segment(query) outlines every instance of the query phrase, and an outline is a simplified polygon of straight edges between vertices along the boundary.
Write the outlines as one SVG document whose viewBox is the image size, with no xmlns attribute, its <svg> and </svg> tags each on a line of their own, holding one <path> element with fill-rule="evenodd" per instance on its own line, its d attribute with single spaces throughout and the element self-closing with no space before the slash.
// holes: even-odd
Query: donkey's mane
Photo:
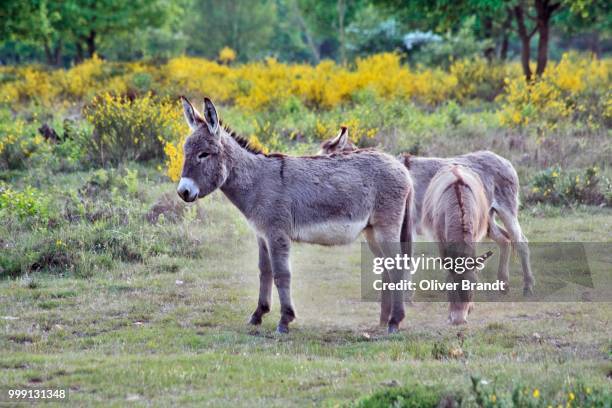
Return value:
<svg viewBox="0 0 612 408">
<path fill-rule="evenodd" d="M 244 137 L 239 134 L 221 121 L 220 124 L 228 135 L 239 144 L 242 148 L 251 153 L 257 155 L 261 155 L 266 157 L 281 158 L 287 157 L 286 154 L 276 152 L 270 153 L 265 153 L 260 149 L 254 146 Z M 302 158 L 317 159 L 323 159 L 327 157 L 346 156 L 346 155 L 355 154 L 366 152 L 374 151 L 377 149 L 371 148 L 360 148 L 352 151 L 345 151 L 335 152 L 328 155 L 314 155 L 298 156 Z"/>
<path fill-rule="evenodd" d="M 249 152 L 258 155 L 269 156 L 266 154 L 258 148 L 254 147 L 247 139 L 240 135 L 232 129 L 221 121 L 219 122 L 227 134 L 233 138 L 241 147 Z"/>
</svg>

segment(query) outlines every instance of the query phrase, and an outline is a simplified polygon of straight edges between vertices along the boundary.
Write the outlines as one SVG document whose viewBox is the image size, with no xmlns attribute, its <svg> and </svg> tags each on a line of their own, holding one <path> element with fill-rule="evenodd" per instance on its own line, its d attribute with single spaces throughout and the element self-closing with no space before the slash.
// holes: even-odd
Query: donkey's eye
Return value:
<svg viewBox="0 0 612 408">
<path fill-rule="evenodd" d="M 207 158 L 209 155 L 210 154 L 206 152 L 203 152 L 199 153 L 197 157 L 198 157 L 199 161 L 200 160 Z"/>
</svg>

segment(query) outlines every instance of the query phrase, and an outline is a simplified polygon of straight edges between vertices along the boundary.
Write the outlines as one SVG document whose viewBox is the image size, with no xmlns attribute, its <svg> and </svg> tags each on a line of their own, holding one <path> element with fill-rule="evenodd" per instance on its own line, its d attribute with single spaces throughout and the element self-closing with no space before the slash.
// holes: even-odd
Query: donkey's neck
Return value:
<svg viewBox="0 0 612 408">
<path fill-rule="evenodd" d="M 251 214 L 251 210 L 255 204 L 253 199 L 257 185 L 258 176 L 265 172 L 266 168 L 270 163 L 265 156 L 253 153 L 245 149 L 235 140 L 230 135 L 222 134 L 222 142 L 227 160 L 227 166 L 228 174 L 225 182 L 220 189 L 233 204 L 248 218 Z"/>
</svg>

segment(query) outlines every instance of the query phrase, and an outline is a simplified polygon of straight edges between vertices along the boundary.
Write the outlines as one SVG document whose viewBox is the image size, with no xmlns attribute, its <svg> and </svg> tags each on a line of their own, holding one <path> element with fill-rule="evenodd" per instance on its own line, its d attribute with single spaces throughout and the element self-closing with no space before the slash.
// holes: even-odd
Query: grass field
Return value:
<svg viewBox="0 0 612 408">
<path fill-rule="evenodd" d="M 609 406 L 612 371 L 612 305 L 608 303 L 479 303 L 467 327 L 455 328 L 446 323 L 446 303 L 425 303 L 410 307 L 400 335 L 389 336 L 377 326 L 378 305 L 360 301 L 359 242 L 347 247 L 331 248 L 296 244 L 292 254 L 294 299 L 298 316 L 289 335 L 279 336 L 274 333 L 279 309 L 275 295 L 272 311 L 258 330 L 245 324 L 256 303 L 258 281 L 256 241 L 245 220 L 219 192 L 187 210 L 177 222 L 149 223 L 143 218 L 155 202 L 174 196 L 174 186 L 149 168 L 140 168 L 137 189 L 105 204 L 112 214 L 127 213 L 127 222 L 81 220 L 61 227 L 52 236 L 69 251 L 80 241 L 81 259 L 78 268 L 50 268 L 0 281 L 0 387 L 19 386 L 70 387 L 70 401 L 77 405 L 151 405 L 274 406 L 333 405 L 351 403 L 379 390 L 411 390 L 421 386 L 434 390 L 437 399 L 449 395 L 467 405 L 481 406 L 471 378 L 478 377 L 488 404 L 512 400 L 512 392 L 524 392 L 538 407 L 546 401 L 566 402 L 575 407 L 591 392 L 604 393 L 600 402 Z M 530 241 L 611 241 L 612 213 L 609 208 L 583 207 L 564 209 L 537 206 L 524 209 L 520 220 Z M 134 241 L 136 256 L 102 263 L 89 237 L 98 225 L 116 240 Z M 39 179 L 38 186 L 43 192 L 79 185 L 92 174 L 78 172 Z M 4 226 L 2 243 L 5 248 L 17 247 L 38 233 Z M 18 176 L 29 182 L 37 176 L 27 174 Z"/>
</svg>

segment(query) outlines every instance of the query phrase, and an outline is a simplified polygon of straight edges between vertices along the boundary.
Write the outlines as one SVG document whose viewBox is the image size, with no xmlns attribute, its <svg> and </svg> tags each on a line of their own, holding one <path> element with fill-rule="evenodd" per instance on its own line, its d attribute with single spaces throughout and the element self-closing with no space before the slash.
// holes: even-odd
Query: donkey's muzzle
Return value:
<svg viewBox="0 0 612 408">
<path fill-rule="evenodd" d="M 198 187 L 191 178 L 186 178 L 184 177 L 180 179 L 179 184 L 177 190 L 178 195 L 186 202 L 193 202 L 198 198 L 199 194 L 199 189 Z"/>
</svg>

